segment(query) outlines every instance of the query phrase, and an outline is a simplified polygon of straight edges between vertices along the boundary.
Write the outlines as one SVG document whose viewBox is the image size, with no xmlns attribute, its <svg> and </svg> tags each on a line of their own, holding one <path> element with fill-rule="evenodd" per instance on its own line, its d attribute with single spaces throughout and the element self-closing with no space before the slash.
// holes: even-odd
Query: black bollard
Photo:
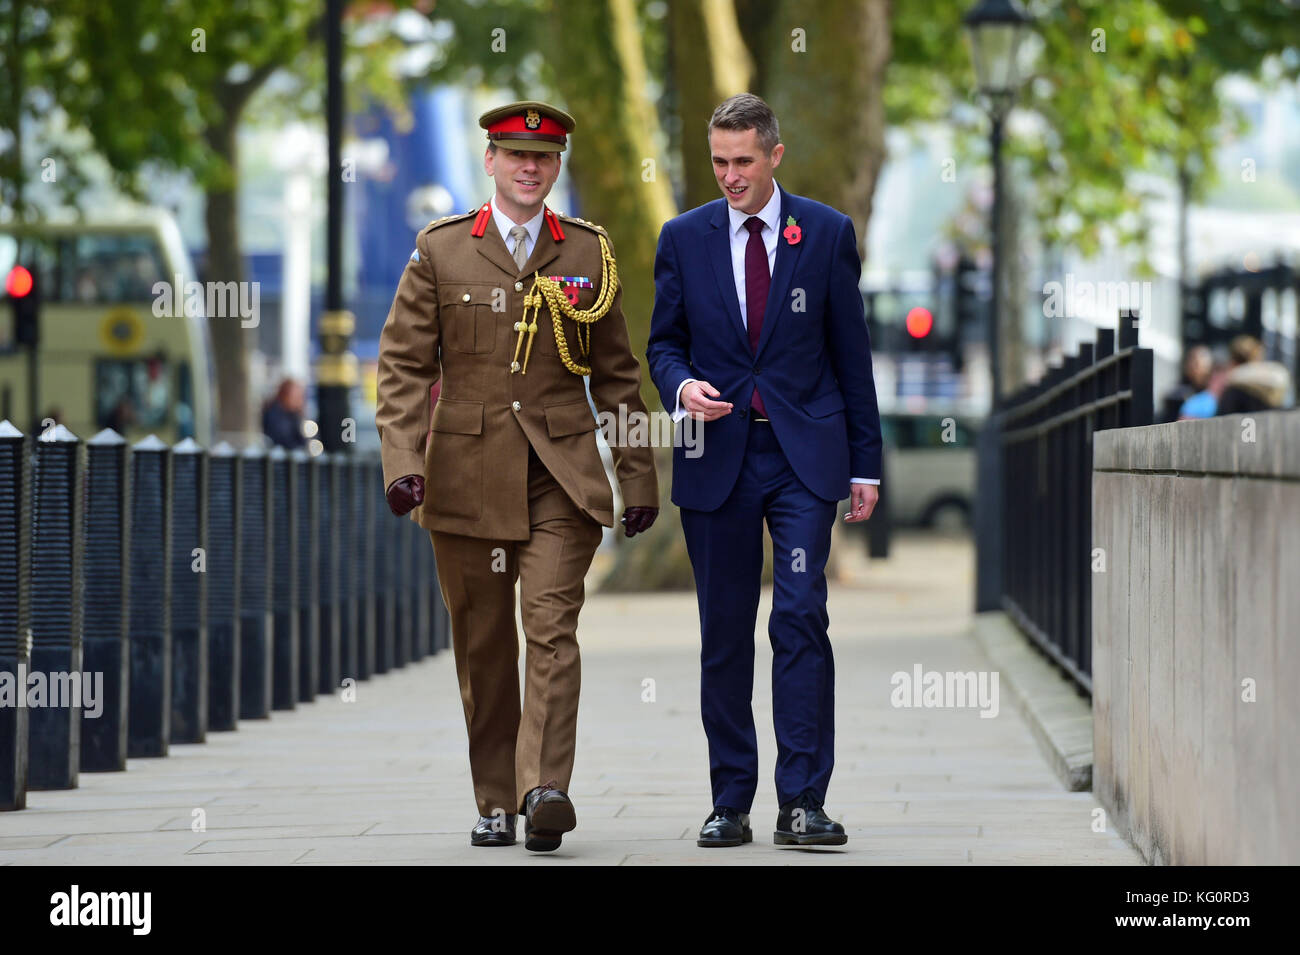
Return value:
<svg viewBox="0 0 1300 955">
<path fill-rule="evenodd" d="M 428 532 L 421 527 L 419 534 L 419 558 L 421 566 L 421 577 L 427 601 L 429 643 L 427 652 L 431 655 L 436 654 L 441 648 L 441 626 L 440 615 L 441 601 L 433 551 Z"/>
<path fill-rule="evenodd" d="M 130 614 L 130 681 L 128 735 L 129 757 L 166 757 L 170 738 L 171 690 L 170 555 L 170 447 L 151 434 L 132 446 L 131 465 Z"/>
<path fill-rule="evenodd" d="M 128 754 L 128 709 L 130 696 L 129 603 L 130 563 L 129 456 L 125 439 L 109 428 L 86 441 L 86 459 L 83 568 L 84 590 L 83 629 L 83 672 L 94 680 L 93 674 L 102 674 L 103 693 L 98 715 L 82 710 L 80 768 L 82 772 L 125 771 Z"/>
<path fill-rule="evenodd" d="M 172 676 L 171 743 L 200 743 L 205 741 L 208 720 L 209 654 L 207 631 L 207 580 L 206 554 L 208 490 L 207 457 L 200 445 L 188 437 L 172 447 L 171 582 Z"/>
<path fill-rule="evenodd" d="M 313 458 L 313 465 L 317 470 L 318 507 L 316 525 L 317 533 L 319 616 L 318 620 L 319 674 L 318 693 L 332 694 L 341 681 L 340 664 L 338 585 L 339 542 L 336 531 L 338 494 L 337 489 L 337 470 L 333 465 L 333 454 L 326 453 Z"/>
<path fill-rule="evenodd" d="M 431 572 L 434 582 L 434 592 L 441 617 L 441 649 L 450 650 L 452 646 L 451 621 L 450 614 L 444 599 L 438 574 L 437 559 L 430 545 Z"/>
<path fill-rule="evenodd" d="M 358 453 L 351 456 L 349 463 L 352 474 L 352 489 L 351 520 L 355 559 L 355 609 L 358 651 L 357 677 L 365 681 L 376 671 L 376 646 L 374 584 L 374 560 L 375 540 L 371 527 L 374 517 L 373 489 L 369 479 L 372 464 L 369 456 Z"/>
<path fill-rule="evenodd" d="M 390 569 L 394 592 L 393 609 L 393 625 L 395 646 L 394 657 L 394 667 L 405 667 L 411 660 L 411 640 L 412 632 L 410 583 L 413 578 L 413 571 L 409 564 L 407 547 L 403 546 L 410 536 L 410 516 L 394 517 L 390 512 L 388 517 L 393 544 L 393 561 Z"/>
<path fill-rule="evenodd" d="M 350 510 L 353 499 L 354 474 L 350 464 L 351 455 L 344 453 L 331 454 L 336 483 L 336 495 L 329 521 L 338 539 L 337 564 L 337 586 L 341 677 L 357 679 L 358 675 L 358 663 L 359 645 L 357 623 L 356 578 L 356 525 Z"/>
<path fill-rule="evenodd" d="M 409 532 L 408 560 L 412 569 L 412 638 L 411 659 L 416 662 L 431 653 L 431 609 L 428 599 L 429 584 L 426 576 L 427 570 L 424 559 L 424 552 L 429 546 L 424 539 L 423 529 L 412 520 Z"/>
<path fill-rule="evenodd" d="M 296 563 L 297 585 L 295 593 L 297 608 L 299 644 L 298 702 L 310 702 L 314 700 L 320 680 L 319 605 L 319 561 L 317 551 L 318 519 L 318 488 L 319 468 L 315 467 L 309 454 L 301 449 L 291 452 L 291 463 L 296 475 L 296 495 L 294 501 L 293 533 L 296 543 Z"/>
<path fill-rule="evenodd" d="M 272 661 L 269 558 L 274 544 L 269 516 L 271 507 L 267 452 L 254 445 L 242 452 L 241 496 L 239 512 L 240 526 L 241 558 L 239 577 L 240 597 L 239 638 L 240 670 L 240 698 L 239 715 L 241 719 L 261 719 L 270 717 L 272 677 Z"/>
<path fill-rule="evenodd" d="M 63 425 L 55 425 L 38 436 L 33 470 L 30 584 L 30 630 L 32 638 L 28 697 L 29 745 L 28 790 L 76 788 L 80 756 L 80 713 L 84 682 L 82 671 L 82 512 L 83 450 L 81 441 Z"/>
<path fill-rule="evenodd" d="M 208 533 L 205 549 L 208 595 L 208 730 L 225 731 L 236 729 L 240 696 L 239 619 L 240 608 L 239 567 L 241 558 L 238 514 L 240 503 L 240 459 L 229 443 L 221 442 L 209 454 L 208 493 Z"/>
<path fill-rule="evenodd" d="M 270 567 L 273 662 L 272 693 L 272 708 L 278 710 L 295 709 L 298 694 L 299 646 L 297 591 L 297 564 L 302 555 L 293 528 L 298 496 L 301 492 L 297 485 L 295 468 L 284 448 L 276 447 L 270 453 L 272 511 L 269 520 L 274 545 Z"/>
<path fill-rule="evenodd" d="M 26 706 L 19 706 L 19 694 L 26 693 L 26 677 L 29 665 L 28 596 L 29 565 L 30 473 L 25 437 L 8 420 L 0 421 L 0 811 L 24 809 L 26 804 L 28 757 L 28 723 Z"/>
<path fill-rule="evenodd" d="M 371 514 L 372 521 L 370 531 L 373 540 L 372 557 L 373 572 L 372 583 L 376 638 L 375 669 L 376 673 L 384 673 L 393 668 L 395 655 L 394 600 L 394 592 L 391 569 L 394 562 L 391 545 L 392 535 L 392 516 L 383 493 L 384 489 L 382 464 L 377 461 L 371 463 L 369 476 L 366 483 L 369 495 L 375 496 L 376 488 L 380 492 Z"/>
</svg>

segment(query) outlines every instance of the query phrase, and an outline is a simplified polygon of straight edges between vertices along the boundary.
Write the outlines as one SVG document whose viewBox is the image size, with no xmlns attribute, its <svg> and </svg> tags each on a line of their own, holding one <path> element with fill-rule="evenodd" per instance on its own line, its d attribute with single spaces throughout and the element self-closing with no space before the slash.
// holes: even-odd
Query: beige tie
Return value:
<svg viewBox="0 0 1300 955">
<path fill-rule="evenodd" d="M 528 232 L 524 226 L 516 225 L 510 229 L 509 234 L 514 240 L 513 259 L 521 272 L 528 258 L 526 241 Z"/>
</svg>

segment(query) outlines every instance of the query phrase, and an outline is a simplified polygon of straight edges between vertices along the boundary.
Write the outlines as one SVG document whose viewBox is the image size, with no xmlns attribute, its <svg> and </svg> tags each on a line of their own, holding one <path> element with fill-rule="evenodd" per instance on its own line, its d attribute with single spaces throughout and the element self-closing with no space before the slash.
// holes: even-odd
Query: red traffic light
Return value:
<svg viewBox="0 0 1300 955">
<path fill-rule="evenodd" d="M 5 285 L 6 294 L 14 298 L 22 298 L 31 293 L 34 285 L 33 277 L 30 271 L 22 265 L 14 265 L 8 274 Z"/>
<path fill-rule="evenodd" d="M 928 309 L 918 306 L 911 309 L 907 314 L 905 323 L 908 334 L 912 337 L 918 339 L 926 337 L 933 328 L 933 318 L 931 313 Z"/>
</svg>

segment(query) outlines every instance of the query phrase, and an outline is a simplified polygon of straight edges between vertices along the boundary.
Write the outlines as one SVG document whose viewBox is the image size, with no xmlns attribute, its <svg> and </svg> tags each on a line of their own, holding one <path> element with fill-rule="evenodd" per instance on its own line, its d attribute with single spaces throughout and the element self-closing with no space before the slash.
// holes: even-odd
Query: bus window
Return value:
<svg viewBox="0 0 1300 955">
<path fill-rule="evenodd" d="M 110 428 L 124 436 L 132 429 L 157 430 L 167 426 L 171 398 L 167 363 L 161 354 L 144 358 L 119 360 L 99 358 L 95 364 L 95 402 L 96 424 L 97 428 Z"/>
<path fill-rule="evenodd" d="M 189 362 L 182 361 L 177 363 L 177 396 L 174 408 L 175 412 L 177 432 L 177 440 L 195 437 L 195 425 L 193 407 L 193 384 Z"/>
<path fill-rule="evenodd" d="M 9 352 L 14 348 L 15 329 L 13 323 L 13 308 L 6 306 L 0 307 L 0 356 Z M 17 241 L 12 237 L 0 233 L 0 279 L 8 275 L 10 270 L 17 262 Z M 4 415 L 0 420 L 4 420 L 9 415 Z"/>
<path fill-rule="evenodd" d="M 59 269 L 55 300 L 70 303 L 98 304 L 151 302 L 155 298 L 154 283 L 173 280 L 166 272 L 160 249 L 154 237 L 143 233 L 119 233 L 115 234 L 92 234 L 65 237 L 60 242 Z"/>
</svg>

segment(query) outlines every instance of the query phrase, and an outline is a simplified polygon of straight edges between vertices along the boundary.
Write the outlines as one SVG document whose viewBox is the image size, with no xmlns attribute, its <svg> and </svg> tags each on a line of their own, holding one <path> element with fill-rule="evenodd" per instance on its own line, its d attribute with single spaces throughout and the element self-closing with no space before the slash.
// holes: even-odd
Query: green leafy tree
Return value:
<svg viewBox="0 0 1300 955">
<path fill-rule="evenodd" d="M 1155 189 L 1139 173 L 1171 179 L 1179 185 L 1185 218 L 1186 203 L 1203 198 L 1217 181 L 1213 155 L 1223 138 L 1241 132 L 1244 120 L 1219 95 L 1220 80 L 1229 75 L 1258 77 L 1271 56 L 1283 76 L 1295 77 L 1300 60 L 1300 17 L 1271 0 L 1244 0 L 1230 5 L 1189 0 L 1065 0 L 1061 2 L 1028 2 L 1040 48 L 1016 106 L 1022 115 L 1032 116 L 1033 135 L 1009 137 L 1004 161 L 1016 174 L 1008 177 L 1015 204 L 1023 203 L 1047 245 L 1074 249 L 1085 256 L 1097 253 L 1106 234 L 1144 253 L 1149 238 Z M 954 130 L 961 159 L 975 161 L 983 150 L 987 122 L 981 112 L 968 108 L 974 102 L 973 75 L 962 37 L 962 18 L 973 4 L 967 0 L 934 0 L 926 5 L 898 4 L 894 21 L 894 54 L 885 101 L 889 125 L 904 128 L 919 122 L 946 122 Z M 1004 362 L 1009 385 L 1015 383 L 1020 365 Z M 1014 327 L 1002 336 L 1007 348 L 1016 350 Z"/>
<path fill-rule="evenodd" d="M 71 126 L 89 131 L 96 154 L 109 164 L 118 186 L 129 195 L 142 195 L 142 178 L 158 168 L 187 171 L 204 191 L 208 250 L 204 279 L 217 282 L 243 281 L 238 210 L 239 173 L 238 131 L 252 103 L 275 75 L 280 89 L 260 101 L 269 109 L 291 109 L 299 115 L 319 116 L 323 110 L 323 6 L 315 0 L 149 0 L 124 4 L 66 0 L 38 15 L 23 10 L 19 0 L 8 0 L 18 12 L 22 59 L 2 92 L 19 116 L 32 110 L 38 91 L 58 105 Z M 219 431 L 233 436 L 255 432 L 248 373 L 249 331 L 237 321 L 213 318 L 210 325 L 217 379 Z M 397 105 L 400 83 L 386 66 L 401 44 L 382 33 L 351 61 L 363 64 L 351 78 L 353 89 Z M 2 169 L 10 196 L 18 202 L 27 162 L 17 154 Z M 75 178 L 78 160 L 73 156 L 68 166 Z"/>
</svg>

